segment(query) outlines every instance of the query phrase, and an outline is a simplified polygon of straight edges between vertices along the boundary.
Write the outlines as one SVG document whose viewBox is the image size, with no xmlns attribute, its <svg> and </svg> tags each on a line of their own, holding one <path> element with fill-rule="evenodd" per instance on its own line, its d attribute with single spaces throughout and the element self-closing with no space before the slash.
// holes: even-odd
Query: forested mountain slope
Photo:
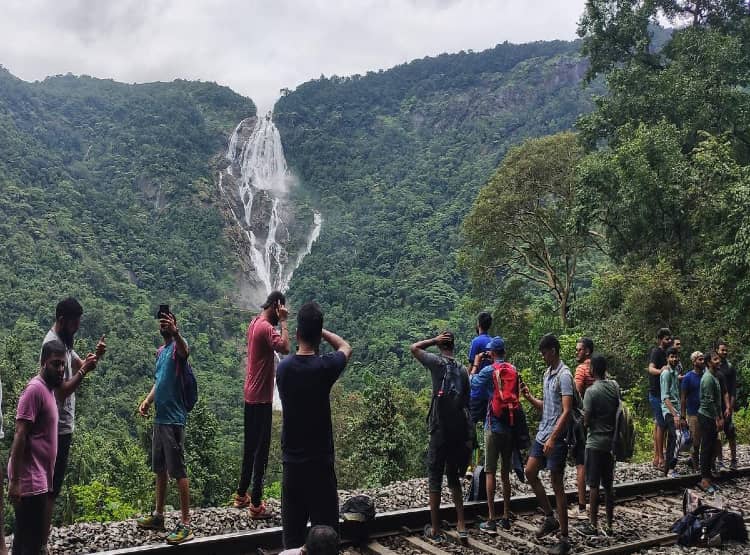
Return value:
<svg viewBox="0 0 750 555">
<path fill-rule="evenodd" d="M 236 259 L 226 238 L 225 224 L 218 206 L 211 160 L 226 148 L 227 137 L 239 120 L 256 112 L 250 100 L 214 83 L 182 82 L 130 85 L 85 77 L 59 76 L 28 84 L 0 68 L 0 334 L 4 351 L 0 355 L 6 434 L 11 438 L 16 397 L 36 368 L 41 340 L 53 321 L 56 302 L 71 294 L 81 300 L 85 310 L 76 350 L 84 354 L 93 348 L 97 338 L 106 332 L 109 350 L 100 367 L 87 378 L 78 399 L 78 429 L 72 467 L 73 483 L 114 476 L 114 483 L 148 488 L 150 480 L 135 479 L 129 470 L 145 471 L 145 459 L 135 439 L 141 420 L 135 416 L 137 405 L 153 383 L 153 357 L 159 338 L 153 312 L 159 303 L 171 303 L 186 338 L 194 348 L 194 364 L 201 374 L 201 397 L 226 427 L 237 420 L 241 403 L 236 391 L 241 387 L 241 318 L 226 299 L 234 291 Z"/>
<path fill-rule="evenodd" d="M 320 206 L 325 220 L 319 242 L 294 276 L 290 293 L 296 302 L 316 297 L 328 311 L 329 324 L 355 344 L 355 362 L 346 379 L 359 384 L 365 368 L 377 373 L 397 374 L 411 386 L 425 385 L 427 377 L 407 357 L 409 343 L 449 325 L 469 335 L 472 325 L 466 318 L 474 308 L 461 305 L 468 285 L 456 265 L 455 254 L 460 241 L 458 228 L 482 184 L 488 179 L 508 148 L 526 138 L 571 128 L 579 115 L 591 110 L 591 91 L 580 84 L 588 63 L 578 55 L 579 43 L 558 41 L 515 45 L 505 43 L 481 53 L 461 53 L 418 60 L 387 71 L 346 78 L 320 78 L 283 95 L 274 109 L 289 163 L 301 179 L 306 193 Z"/>
</svg>

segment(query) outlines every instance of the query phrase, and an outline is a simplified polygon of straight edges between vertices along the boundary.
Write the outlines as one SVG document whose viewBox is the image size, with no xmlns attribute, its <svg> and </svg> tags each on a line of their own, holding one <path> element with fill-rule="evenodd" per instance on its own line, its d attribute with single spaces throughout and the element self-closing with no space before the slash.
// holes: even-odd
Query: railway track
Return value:
<svg viewBox="0 0 750 555">
<path fill-rule="evenodd" d="M 455 531 L 448 530 L 448 541 L 438 546 L 421 539 L 421 530 L 429 520 L 429 509 L 425 507 L 378 514 L 371 524 L 370 542 L 363 547 L 344 546 L 348 553 L 365 553 L 375 555 L 395 555 L 410 554 L 449 555 L 453 553 L 466 553 L 480 555 L 514 555 L 522 553 L 543 553 L 556 541 L 554 536 L 536 539 L 533 532 L 542 519 L 534 496 L 524 495 L 511 498 L 511 508 L 514 518 L 509 532 L 499 529 L 495 536 L 479 531 L 473 524 L 478 523 L 487 512 L 486 502 L 469 502 L 464 507 L 470 534 L 467 546 L 461 544 Z M 586 537 L 576 532 L 577 521 L 570 515 L 570 535 L 574 552 L 590 555 L 610 555 L 632 553 L 649 548 L 674 544 L 677 538 L 668 532 L 670 525 L 682 515 L 681 499 L 684 488 L 694 486 L 698 479 L 696 475 L 615 484 L 616 498 L 614 533 L 610 536 Z M 158 544 L 101 552 L 106 555 L 140 555 L 167 553 L 178 555 L 238 554 L 275 553 L 281 550 L 281 527 L 274 527 L 252 531 L 202 537 L 178 546 Z M 733 472 L 723 473 L 719 481 L 722 485 L 717 501 L 750 514 L 750 465 Z M 441 507 L 441 518 L 450 523 L 455 522 L 455 508 L 449 505 Z M 576 503 L 576 491 L 567 491 L 569 503 Z M 503 501 L 495 501 L 500 515 Z M 599 517 L 603 522 L 603 506 Z"/>
</svg>

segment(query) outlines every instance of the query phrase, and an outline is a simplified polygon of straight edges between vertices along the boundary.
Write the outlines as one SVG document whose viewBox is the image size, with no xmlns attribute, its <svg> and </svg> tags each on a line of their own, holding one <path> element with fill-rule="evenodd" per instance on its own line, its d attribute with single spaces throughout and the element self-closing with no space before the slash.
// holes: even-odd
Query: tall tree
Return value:
<svg viewBox="0 0 750 555">
<path fill-rule="evenodd" d="M 586 226 L 584 221 L 576 217 L 576 167 L 584 153 L 574 133 L 561 133 L 527 141 L 518 147 L 511 149 L 496 173 L 483 188 L 463 225 L 465 245 L 461 258 L 476 285 L 492 283 L 499 278 L 501 283 L 510 276 L 518 276 L 550 293 L 557 305 L 561 325 L 566 326 L 568 322 L 568 312 L 581 261 L 593 245 L 597 234 Z"/>
</svg>

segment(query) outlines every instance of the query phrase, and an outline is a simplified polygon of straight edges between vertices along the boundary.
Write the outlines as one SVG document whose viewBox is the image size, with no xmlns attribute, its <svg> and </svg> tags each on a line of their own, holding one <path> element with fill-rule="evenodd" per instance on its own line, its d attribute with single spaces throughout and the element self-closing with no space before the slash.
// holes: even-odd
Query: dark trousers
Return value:
<svg viewBox="0 0 750 555">
<path fill-rule="evenodd" d="M 49 495 L 45 493 L 21 498 L 19 502 L 14 503 L 15 513 L 15 525 L 12 548 L 13 555 L 40 555 L 43 539 L 45 533 L 46 509 Z"/>
<path fill-rule="evenodd" d="M 666 462 L 665 469 L 668 470 L 676 468 L 678 458 L 677 454 L 676 431 L 676 424 L 672 414 L 667 414 L 664 418 L 667 435 L 666 458 Z"/>
<path fill-rule="evenodd" d="M 272 404 L 244 404 L 244 445 L 241 475 L 237 490 L 238 496 L 245 496 L 252 481 L 251 501 L 256 508 L 261 502 L 263 490 L 263 481 L 268 460 L 271 433 L 272 411 Z"/>
<path fill-rule="evenodd" d="M 283 463 L 282 494 L 282 511 L 283 545 L 286 550 L 304 545 L 306 538 L 306 527 L 309 518 L 311 525 L 328 525 L 338 532 L 339 508 L 338 503 L 337 482 L 333 462 Z"/>
<path fill-rule="evenodd" d="M 718 435 L 715 420 L 711 418 L 708 418 L 701 414 L 698 414 L 699 425 L 701 429 L 700 460 L 701 474 L 702 478 L 710 480 L 712 476 L 711 471 L 712 461 L 715 450 L 715 445 Z"/>
</svg>

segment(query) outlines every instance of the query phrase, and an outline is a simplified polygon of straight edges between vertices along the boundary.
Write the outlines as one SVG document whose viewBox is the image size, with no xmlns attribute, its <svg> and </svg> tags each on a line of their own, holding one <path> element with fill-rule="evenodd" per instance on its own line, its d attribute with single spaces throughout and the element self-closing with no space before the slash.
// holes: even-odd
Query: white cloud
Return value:
<svg viewBox="0 0 750 555">
<path fill-rule="evenodd" d="M 428 55 L 472 49 L 479 51 L 504 41 L 517 42 L 575 38 L 576 23 L 582 12 L 585 0 L 216 0 L 117 0 L 4 0 L 0 6 L 0 63 L 22 79 L 33 80 L 69 72 L 129 82 L 165 81 L 180 78 L 216 81 L 254 99 L 261 109 L 270 109 L 282 87 L 292 88 L 319 75 L 347 75 L 385 68 Z"/>
</svg>

